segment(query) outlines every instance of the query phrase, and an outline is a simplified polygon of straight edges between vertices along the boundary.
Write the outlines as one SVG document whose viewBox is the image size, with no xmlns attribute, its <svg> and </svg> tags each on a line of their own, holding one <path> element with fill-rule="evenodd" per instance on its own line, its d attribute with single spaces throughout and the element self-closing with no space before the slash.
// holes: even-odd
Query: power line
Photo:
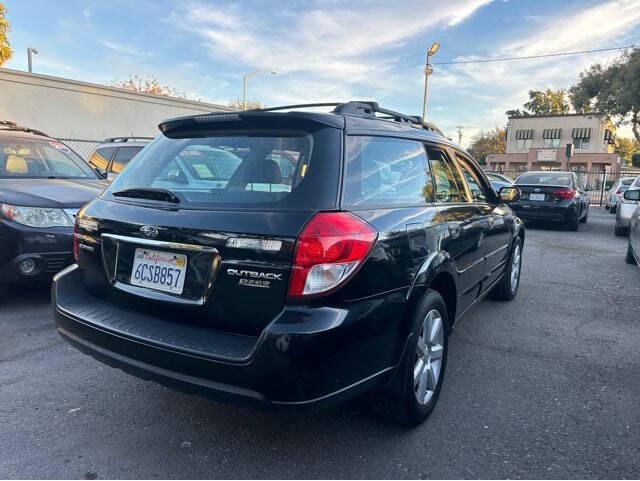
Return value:
<svg viewBox="0 0 640 481">
<path fill-rule="evenodd" d="M 520 60 L 554 57 L 576 55 L 590 53 L 604 52 L 630 49 L 635 47 L 633 44 L 628 46 L 596 49 L 579 51 L 554 53 L 516 57 L 511 57 L 488 59 L 482 59 L 462 61 L 435 62 L 430 65 L 449 65 L 468 64 L 483 63 L 498 62 Z"/>
</svg>

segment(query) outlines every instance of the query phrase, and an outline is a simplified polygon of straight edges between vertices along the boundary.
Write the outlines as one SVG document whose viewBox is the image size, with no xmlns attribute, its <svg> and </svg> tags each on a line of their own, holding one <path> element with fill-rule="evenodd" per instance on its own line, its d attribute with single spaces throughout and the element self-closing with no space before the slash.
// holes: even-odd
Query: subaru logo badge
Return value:
<svg viewBox="0 0 640 481">
<path fill-rule="evenodd" d="M 539 192 L 542 190 L 539 188 L 535 188 L 534 190 L 535 192 Z"/>
<path fill-rule="evenodd" d="M 151 238 L 155 238 L 157 237 L 159 232 L 157 227 L 149 225 L 145 225 L 140 228 L 140 231 L 144 237 Z"/>
</svg>

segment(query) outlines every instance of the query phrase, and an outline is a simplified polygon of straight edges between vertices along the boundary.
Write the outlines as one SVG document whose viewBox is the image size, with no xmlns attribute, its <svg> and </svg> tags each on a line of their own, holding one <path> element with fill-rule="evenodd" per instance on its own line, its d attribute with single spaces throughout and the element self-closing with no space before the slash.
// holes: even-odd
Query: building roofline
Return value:
<svg viewBox="0 0 640 481">
<path fill-rule="evenodd" d="M 508 120 L 515 119 L 541 118 L 556 117 L 605 117 L 609 117 L 605 114 L 597 113 L 571 113 L 567 114 L 554 114 L 532 115 L 509 116 Z"/>
<path fill-rule="evenodd" d="M 0 70 L 0 74 L 5 73 L 25 78 L 24 83 L 32 83 L 25 79 L 36 79 L 47 80 L 77 86 L 103 90 L 109 92 L 127 95 L 151 102 L 164 100 L 169 103 L 180 103 L 187 104 L 204 109 L 224 111 L 236 111 L 233 108 L 217 104 L 170 96 L 150 94 L 106 85 L 66 78 L 42 74 L 33 73 L 2 67 Z M 51 85 L 43 87 L 52 87 Z"/>
</svg>

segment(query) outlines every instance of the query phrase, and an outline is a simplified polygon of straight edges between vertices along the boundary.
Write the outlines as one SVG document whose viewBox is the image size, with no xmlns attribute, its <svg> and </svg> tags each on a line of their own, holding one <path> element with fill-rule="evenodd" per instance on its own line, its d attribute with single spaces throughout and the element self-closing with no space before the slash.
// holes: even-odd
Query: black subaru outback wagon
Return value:
<svg viewBox="0 0 640 481">
<path fill-rule="evenodd" d="M 81 210 L 75 223 L 77 262 L 56 276 L 52 292 L 58 332 L 72 345 L 106 363 L 143 378 L 217 399 L 293 410 L 318 409 L 367 393 L 374 411 L 412 425 L 423 421 L 436 404 L 444 376 L 449 335 L 455 321 L 488 292 L 503 300 L 512 300 L 518 289 L 524 233 L 523 225 L 506 204 L 519 198 L 516 188 L 503 188 L 498 197 L 473 159 L 420 119 L 384 109 L 373 102 L 338 103 L 330 114 L 285 108 L 184 117 L 160 123 L 161 133 L 98 198 Z"/>
</svg>

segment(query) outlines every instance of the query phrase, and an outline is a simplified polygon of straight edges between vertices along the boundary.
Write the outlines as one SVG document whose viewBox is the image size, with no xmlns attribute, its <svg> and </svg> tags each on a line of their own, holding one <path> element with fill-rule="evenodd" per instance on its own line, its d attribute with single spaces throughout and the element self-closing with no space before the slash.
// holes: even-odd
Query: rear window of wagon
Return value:
<svg viewBox="0 0 640 481">
<path fill-rule="evenodd" d="M 314 135 L 307 133 L 235 133 L 231 131 L 209 136 L 175 139 L 162 136 L 155 140 L 133 159 L 127 168 L 111 185 L 104 196 L 111 199 L 114 192 L 137 188 L 148 188 L 169 190 L 180 199 L 180 208 L 277 208 L 299 210 L 307 204 L 325 208 L 333 206 L 327 199 L 336 198 L 335 192 L 324 196 L 314 186 L 315 181 L 309 177 L 319 177 L 318 169 L 329 167 L 322 165 L 331 147 L 315 141 Z M 133 202 L 147 202 L 143 199 L 124 199 Z M 334 157 L 339 159 L 339 149 Z"/>
</svg>

